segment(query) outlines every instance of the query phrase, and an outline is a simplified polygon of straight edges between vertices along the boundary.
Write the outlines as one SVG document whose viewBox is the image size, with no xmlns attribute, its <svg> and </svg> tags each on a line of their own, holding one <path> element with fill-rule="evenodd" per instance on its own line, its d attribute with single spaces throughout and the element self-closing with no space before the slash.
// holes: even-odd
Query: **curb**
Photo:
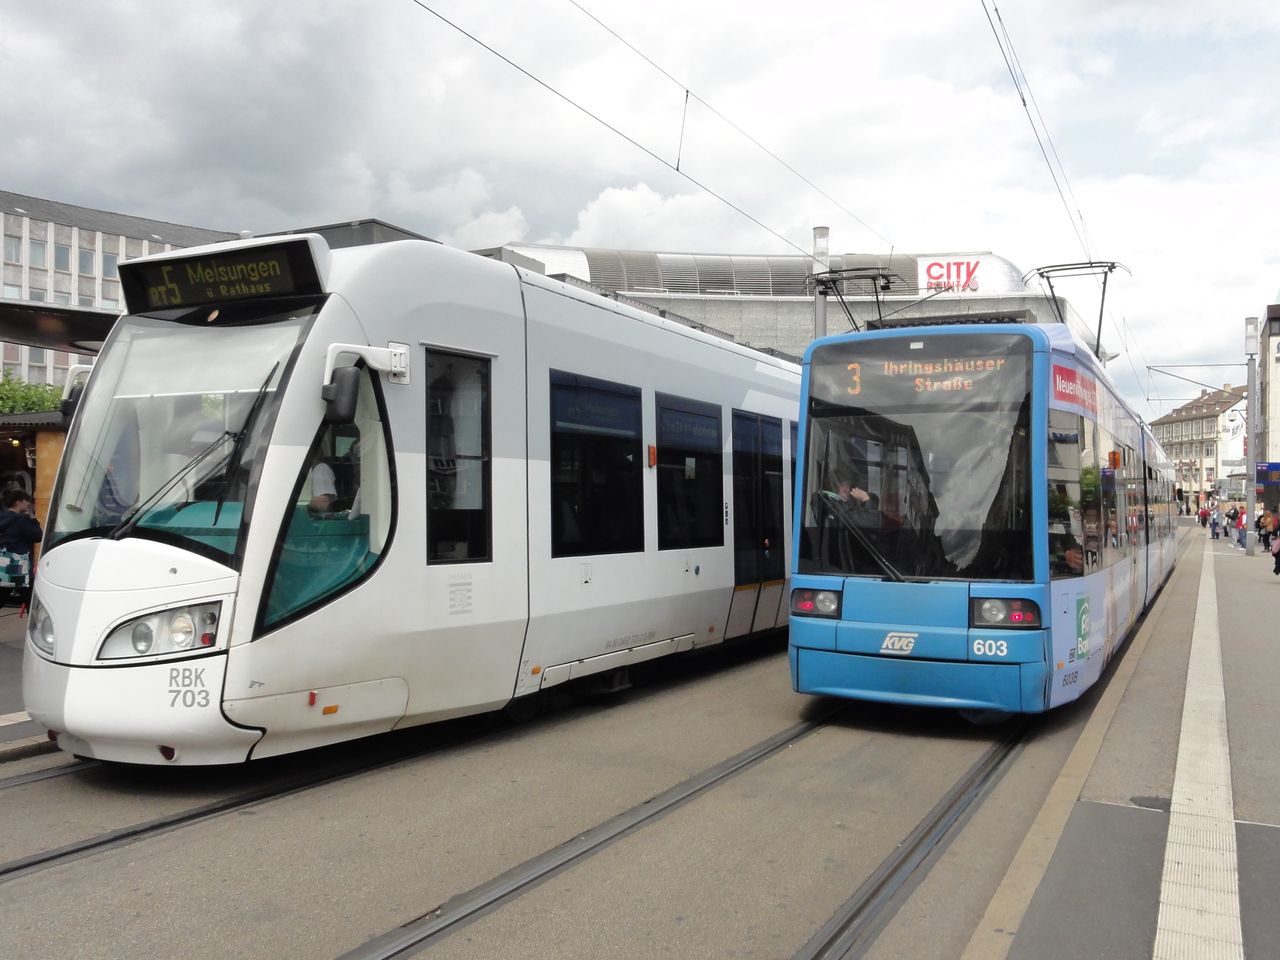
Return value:
<svg viewBox="0 0 1280 960">
<path fill-rule="evenodd" d="M 43 735 L 11 741 L 0 743 L 0 764 L 58 751 L 58 745 Z"/>
</svg>

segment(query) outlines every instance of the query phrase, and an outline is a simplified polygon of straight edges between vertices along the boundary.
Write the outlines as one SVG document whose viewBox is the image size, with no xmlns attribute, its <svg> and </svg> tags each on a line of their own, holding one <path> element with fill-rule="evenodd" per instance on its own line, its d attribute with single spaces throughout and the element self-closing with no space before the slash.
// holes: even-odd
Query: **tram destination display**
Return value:
<svg viewBox="0 0 1280 960">
<path fill-rule="evenodd" d="M 288 242 L 219 251 L 195 256 L 149 260 L 122 264 L 119 270 L 128 306 L 132 312 L 219 303 L 233 300 L 320 293 L 320 286 L 308 246 L 303 239 Z"/>
<path fill-rule="evenodd" d="M 815 351 L 813 366 L 813 397 L 840 405 L 882 407 L 917 403 L 926 398 L 942 402 L 971 400 L 998 401 L 1026 383 L 1029 359 L 1027 339 L 1000 336 L 936 337 L 913 348 L 909 343 L 895 340 L 843 343 Z"/>
</svg>

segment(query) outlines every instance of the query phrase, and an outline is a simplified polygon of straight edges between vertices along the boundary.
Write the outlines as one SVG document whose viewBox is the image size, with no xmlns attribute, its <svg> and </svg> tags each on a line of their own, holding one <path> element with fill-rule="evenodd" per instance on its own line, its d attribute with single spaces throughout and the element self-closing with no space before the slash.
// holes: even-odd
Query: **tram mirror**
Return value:
<svg viewBox="0 0 1280 960">
<path fill-rule="evenodd" d="M 331 423 L 354 423 L 359 388 L 360 370 L 352 366 L 335 368 L 330 383 L 323 386 L 321 394 L 326 404 L 325 421 Z"/>
<path fill-rule="evenodd" d="M 65 425 L 68 429 L 82 395 L 84 391 L 84 383 L 76 383 L 71 388 L 67 397 L 61 400 L 60 407 L 60 411 Z"/>
</svg>

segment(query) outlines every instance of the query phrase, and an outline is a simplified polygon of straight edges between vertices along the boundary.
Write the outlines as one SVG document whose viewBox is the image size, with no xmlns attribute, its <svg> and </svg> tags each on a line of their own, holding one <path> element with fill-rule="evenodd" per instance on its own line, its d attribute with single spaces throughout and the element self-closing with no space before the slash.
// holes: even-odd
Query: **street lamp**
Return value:
<svg viewBox="0 0 1280 960">
<path fill-rule="evenodd" d="M 1253 478 L 1256 471 L 1250 469 L 1251 456 L 1257 456 L 1257 447 L 1254 432 L 1254 422 L 1256 418 L 1256 358 L 1259 348 L 1259 317 L 1246 317 L 1245 322 L 1245 347 L 1248 360 L 1248 374 L 1245 403 L 1245 480 L 1247 488 L 1246 555 L 1253 556 L 1256 537 L 1251 528 L 1255 521 L 1256 499 L 1256 483 Z"/>
</svg>

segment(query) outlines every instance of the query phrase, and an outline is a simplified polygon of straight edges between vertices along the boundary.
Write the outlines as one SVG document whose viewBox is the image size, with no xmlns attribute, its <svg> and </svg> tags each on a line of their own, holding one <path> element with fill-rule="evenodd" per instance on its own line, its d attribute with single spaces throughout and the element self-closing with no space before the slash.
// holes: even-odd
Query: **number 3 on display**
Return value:
<svg viewBox="0 0 1280 960">
<path fill-rule="evenodd" d="M 848 394 L 852 395 L 856 395 L 860 394 L 861 381 L 860 372 L 860 363 L 855 363 L 857 362 L 846 365 L 850 375 L 850 385 L 847 389 Z"/>
</svg>

